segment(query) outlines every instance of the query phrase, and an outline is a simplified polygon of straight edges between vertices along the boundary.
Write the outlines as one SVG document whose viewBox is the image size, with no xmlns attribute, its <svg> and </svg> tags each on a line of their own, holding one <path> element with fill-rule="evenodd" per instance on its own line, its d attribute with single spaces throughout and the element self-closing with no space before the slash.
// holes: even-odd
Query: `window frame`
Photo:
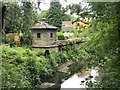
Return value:
<svg viewBox="0 0 120 90">
<path fill-rule="evenodd" d="M 41 33 L 37 33 L 37 39 L 40 39 L 41 37 Z"/>
<path fill-rule="evenodd" d="M 50 35 L 50 39 L 53 39 L 53 33 L 51 31 Z"/>
</svg>

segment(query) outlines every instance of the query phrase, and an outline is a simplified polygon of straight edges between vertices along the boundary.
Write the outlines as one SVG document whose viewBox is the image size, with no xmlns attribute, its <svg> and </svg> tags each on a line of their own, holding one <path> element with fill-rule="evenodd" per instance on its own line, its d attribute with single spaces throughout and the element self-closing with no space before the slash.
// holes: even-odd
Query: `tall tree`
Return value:
<svg viewBox="0 0 120 90">
<path fill-rule="evenodd" d="M 62 18 L 61 16 L 62 21 L 71 21 L 71 15 L 65 13 L 67 12 L 66 8 L 62 7 L 61 12 Z"/>
<path fill-rule="evenodd" d="M 48 11 L 47 17 L 47 21 L 48 23 L 57 27 L 60 29 L 61 28 L 61 24 L 62 20 L 61 21 L 62 15 L 61 6 L 59 2 L 52 2 L 51 0 L 50 6 L 49 13 Z"/>
<path fill-rule="evenodd" d="M 21 19 L 21 7 L 17 4 L 19 3 L 16 2 L 12 3 L 5 3 L 4 5 L 6 6 L 5 19 L 5 28 L 4 29 L 5 33 L 15 33 L 19 32 L 19 31 L 21 28 L 21 22 L 22 24 Z"/>
<path fill-rule="evenodd" d="M 120 65 L 120 61 L 118 57 L 118 49 L 119 51 L 118 42 L 118 23 L 120 20 L 118 18 L 120 14 L 119 11 L 119 3 L 108 3 L 110 2 L 102 3 L 95 2 L 90 4 L 94 14 L 95 18 L 92 26 L 91 27 L 89 35 L 92 35 L 88 38 L 90 38 L 90 41 L 86 44 L 85 49 L 88 53 L 90 56 L 89 60 L 91 60 L 92 64 L 92 65 L 96 66 L 100 68 L 100 80 L 99 78 L 97 84 L 93 85 L 93 87 L 112 88 L 119 88 L 120 86 L 120 69 L 119 71 Z"/>
<path fill-rule="evenodd" d="M 22 7 L 21 5 L 22 9 L 21 11 L 22 13 L 22 25 L 21 30 L 23 34 L 23 38 L 22 36 L 21 41 L 23 43 L 24 43 L 28 44 L 26 45 L 31 44 L 32 38 L 30 31 L 31 27 L 34 25 L 35 17 L 36 15 L 34 10 L 33 3 L 31 2 L 22 2 Z"/>
<path fill-rule="evenodd" d="M 43 19 L 44 17 L 45 19 L 48 12 L 48 10 L 43 10 L 43 12 L 42 10 L 40 14 L 37 14 L 37 17 L 38 21 Z"/>
<path fill-rule="evenodd" d="M 31 38 L 30 29 L 33 25 L 34 23 L 36 14 L 34 10 L 33 3 L 31 2 L 18 2 L 20 3 L 16 2 L 7 2 L 9 3 L 4 3 L 5 7 L 6 5 L 5 19 L 4 17 L 5 21 L 5 25 L 4 32 L 7 33 L 20 33 L 22 30 L 23 35 L 24 35 L 23 39 L 30 39 Z M 25 42 L 22 43 L 26 43 L 26 42 L 26 40 L 22 40 L 25 41 Z M 28 40 L 28 42 L 29 41 L 31 40 Z"/>
<path fill-rule="evenodd" d="M 71 14 L 75 14 L 79 16 L 82 16 L 83 18 L 91 13 L 91 11 L 89 7 L 84 5 L 86 4 L 84 3 L 80 3 L 78 4 L 73 4 L 69 5 L 66 7 L 66 11 L 70 10 Z M 86 7 L 83 7 L 84 6 Z"/>
<path fill-rule="evenodd" d="M 18 2 L 13 2 L 15 3 L 11 2 L 13 3 L 7 2 L 9 3 L 5 3 L 6 7 L 5 18 L 5 32 L 8 33 L 16 33 L 20 32 L 21 29 L 23 33 L 25 33 L 29 32 L 31 27 L 33 24 L 35 17 L 35 13 L 33 9 L 33 6 L 31 2 L 21 2 L 21 5 L 18 4 Z"/>
<path fill-rule="evenodd" d="M 23 6 L 22 4 L 22 11 L 23 25 L 23 32 L 25 33 L 29 33 L 30 29 L 33 24 L 34 20 L 33 22 L 34 18 L 34 15 L 33 6 L 31 2 L 22 2 Z"/>
</svg>

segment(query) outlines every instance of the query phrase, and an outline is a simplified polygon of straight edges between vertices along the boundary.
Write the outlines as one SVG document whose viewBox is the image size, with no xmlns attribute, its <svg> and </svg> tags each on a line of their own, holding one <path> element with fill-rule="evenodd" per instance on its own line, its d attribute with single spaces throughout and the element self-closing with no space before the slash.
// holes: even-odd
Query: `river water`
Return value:
<svg viewBox="0 0 120 90">
<path fill-rule="evenodd" d="M 59 90 L 63 90 L 65 88 L 86 88 L 85 82 L 85 78 L 88 78 L 90 74 L 92 76 L 93 76 L 91 79 L 92 83 L 93 82 L 97 81 L 95 80 L 98 75 L 99 75 L 98 70 L 94 69 L 90 69 L 92 70 L 86 71 L 82 74 L 78 73 L 77 73 L 72 76 L 66 80 L 61 84 L 61 89 Z M 83 82 L 84 82 L 84 83 L 83 84 Z"/>
<path fill-rule="evenodd" d="M 56 73 L 53 78 L 50 78 L 46 80 L 48 82 L 43 83 L 41 87 L 42 88 L 48 88 L 48 89 L 45 89 L 46 90 L 52 90 L 52 89 L 49 89 L 50 88 L 48 87 L 52 88 L 50 87 L 55 88 L 59 88 L 56 90 L 64 90 L 65 89 L 66 90 L 66 88 L 70 88 L 68 89 L 72 88 L 71 89 L 75 88 L 79 88 L 84 89 L 88 86 L 86 86 L 86 81 L 90 80 L 93 82 L 97 81 L 96 80 L 96 77 L 99 76 L 98 69 L 86 69 L 88 70 L 83 70 L 81 74 L 81 72 L 78 72 L 70 76 L 68 76 L 68 74 L 66 79 L 66 74 L 62 73 Z M 89 76 L 92 76 L 92 78 L 89 78 Z M 62 83 L 61 81 L 62 78 Z M 87 80 L 86 79 L 87 77 Z"/>
</svg>

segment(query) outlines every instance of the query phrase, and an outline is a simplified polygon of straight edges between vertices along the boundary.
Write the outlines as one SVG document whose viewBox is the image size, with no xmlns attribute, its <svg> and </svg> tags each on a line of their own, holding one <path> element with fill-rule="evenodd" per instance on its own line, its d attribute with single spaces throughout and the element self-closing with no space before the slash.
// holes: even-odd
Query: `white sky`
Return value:
<svg viewBox="0 0 120 90">
<path fill-rule="evenodd" d="M 67 5 L 77 3 L 77 4 L 83 0 L 67 0 L 67 2 L 63 1 L 65 0 L 60 0 L 60 4 L 64 7 Z M 45 0 L 42 4 L 41 2 L 41 7 L 40 5 L 41 10 L 45 10 L 49 9 L 50 5 L 50 0 Z"/>
<path fill-rule="evenodd" d="M 67 2 L 66 2 L 63 0 L 59 0 L 61 5 L 63 6 L 61 7 L 66 7 L 67 5 L 74 4 L 78 4 L 84 0 L 67 0 Z M 48 10 L 50 6 L 50 0 L 44 0 L 43 4 L 42 2 L 40 6 L 41 10 Z M 85 3 L 81 6 L 84 7 L 88 5 L 88 3 Z M 66 13 L 66 14 L 70 14 L 70 11 L 69 11 L 67 12 Z M 75 17 L 77 17 L 77 15 L 75 14 L 72 15 Z M 39 11 L 38 10 L 38 12 L 39 12 Z"/>
</svg>

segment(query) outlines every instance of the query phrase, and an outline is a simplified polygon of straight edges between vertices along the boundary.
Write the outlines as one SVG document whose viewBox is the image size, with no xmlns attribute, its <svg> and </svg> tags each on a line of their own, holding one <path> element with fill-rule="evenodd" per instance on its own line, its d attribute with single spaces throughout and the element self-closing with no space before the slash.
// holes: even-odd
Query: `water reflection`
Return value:
<svg viewBox="0 0 120 90">
<path fill-rule="evenodd" d="M 61 90 L 63 90 L 65 88 L 84 88 L 87 86 L 85 84 L 86 80 L 90 80 L 89 79 L 93 82 L 97 81 L 95 79 L 99 74 L 98 75 L 98 70 L 96 69 L 90 69 L 92 70 L 84 71 L 84 73 L 80 74 L 82 73 L 77 73 L 72 76 L 68 79 L 64 81 L 61 85 Z"/>
</svg>

